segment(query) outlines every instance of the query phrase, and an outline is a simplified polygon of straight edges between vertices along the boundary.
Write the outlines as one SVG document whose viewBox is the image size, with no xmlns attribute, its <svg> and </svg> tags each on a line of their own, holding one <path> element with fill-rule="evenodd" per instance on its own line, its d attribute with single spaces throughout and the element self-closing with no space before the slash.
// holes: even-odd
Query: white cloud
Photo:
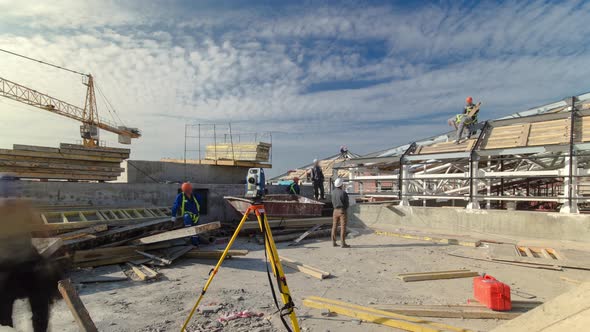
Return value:
<svg viewBox="0 0 590 332">
<path fill-rule="evenodd" d="M 142 3 L 95 2 L 58 2 L 54 8 L 26 1 L 16 7 L 0 0 L 0 19 L 19 24 L 28 29 L 0 32 L 0 47 L 80 71 L 93 73 L 99 85 L 126 123 L 143 129 L 144 136 L 134 144 L 134 158 L 156 159 L 182 156 L 184 122 L 191 121 L 206 123 L 233 121 L 242 131 L 269 130 L 289 133 L 275 138 L 275 162 L 283 169 L 302 159 L 330 154 L 343 143 L 360 152 L 370 152 L 447 130 L 444 119 L 459 110 L 467 94 L 485 102 L 481 118 L 492 118 L 586 90 L 590 84 L 590 52 L 583 46 L 589 35 L 590 4 L 582 2 L 568 2 L 557 5 L 541 2 L 496 5 L 485 3 L 470 9 L 428 6 L 412 10 L 394 7 L 316 8 L 294 6 L 271 15 L 251 9 L 185 11 L 170 4 L 134 10 Z M 13 143 L 56 145 L 61 141 L 77 139 L 77 124 L 40 111 L 26 111 L 12 103 L 0 103 L 9 118 L 3 118 L 0 145 L 9 146 Z M 0 53 L 1 76 L 81 106 L 86 93 L 79 77 Z M 310 86 L 337 81 L 381 81 L 381 83 L 353 89 L 336 88 L 329 91 L 310 92 Z M 55 135 L 31 135 L 11 128 L 7 123 L 27 123 L 34 133 L 45 133 L 44 128 L 51 127 Z M 110 117 L 99 97 L 101 116 Z M 63 14 L 51 21 L 58 10 Z"/>
</svg>

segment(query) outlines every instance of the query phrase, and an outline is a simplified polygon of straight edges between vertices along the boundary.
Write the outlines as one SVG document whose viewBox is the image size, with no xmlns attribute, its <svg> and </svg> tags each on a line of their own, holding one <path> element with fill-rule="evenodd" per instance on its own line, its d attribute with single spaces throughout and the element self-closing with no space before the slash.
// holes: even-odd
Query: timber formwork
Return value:
<svg viewBox="0 0 590 332">
<path fill-rule="evenodd" d="M 349 190 L 369 199 L 396 200 L 402 205 L 418 204 L 429 205 L 464 205 L 471 209 L 516 206 L 523 209 L 558 210 L 565 213 L 576 213 L 590 201 L 590 94 L 586 94 L 500 119 L 478 124 L 477 132 L 459 144 L 454 143 L 454 133 L 450 133 L 395 148 L 375 155 L 352 159 L 338 164 L 335 169 L 349 169 Z"/>
</svg>

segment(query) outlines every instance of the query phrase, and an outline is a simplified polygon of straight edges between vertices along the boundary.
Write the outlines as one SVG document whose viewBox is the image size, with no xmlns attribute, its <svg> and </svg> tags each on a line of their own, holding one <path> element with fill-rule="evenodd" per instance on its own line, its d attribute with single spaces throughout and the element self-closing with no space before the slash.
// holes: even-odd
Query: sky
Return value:
<svg viewBox="0 0 590 332">
<path fill-rule="evenodd" d="M 92 73 L 100 89 L 98 103 L 100 117 L 142 129 L 143 137 L 133 142 L 131 159 L 183 158 L 185 147 L 185 124 L 203 124 L 202 135 L 209 136 L 215 123 L 217 134 L 235 133 L 272 132 L 273 169 L 268 171 L 272 176 L 308 163 L 313 159 L 336 154 L 342 144 L 361 155 L 448 131 L 446 119 L 462 110 L 467 95 L 483 103 L 480 120 L 492 119 L 590 90 L 590 1 L 417 1 L 327 2 L 263 1 L 59 1 L 0 0 L 0 48 L 86 73 Z M 80 140 L 77 122 L 1 97 L 0 102 L 0 147 L 9 148 L 14 144 L 58 146 L 60 142 L 75 143 Z M 79 106 L 83 105 L 86 91 L 80 76 L 0 52 L 0 76 Z M 188 138 L 188 158 L 197 158 L 197 138 Z M 101 138 L 110 146 L 118 146 L 115 135 L 103 132 Z"/>
</svg>

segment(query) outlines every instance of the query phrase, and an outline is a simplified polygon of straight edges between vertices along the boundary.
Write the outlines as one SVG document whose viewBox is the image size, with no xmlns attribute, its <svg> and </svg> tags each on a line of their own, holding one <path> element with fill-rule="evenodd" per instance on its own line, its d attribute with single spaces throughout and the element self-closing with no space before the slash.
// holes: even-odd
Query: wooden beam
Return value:
<svg viewBox="0 0 590 332">
<path fill-rule="evenodd" d="M 468 332 L 469 330 L 435 322 L 428 321 L 421 318 L 408 316 L 362 306 L 352 304 L 340 301 L 311 296 L 304 299 L 303 304 L 308 307 L 317 309 L 326 310 L 365 321 L 383 325 L 400 329 L 407 331 L 426 332 L 454 331 L 459 332 Z"/>
<path fill-rule="evenodd" d="M 519 306 L 517 301 L 512 301 L 512 310 L 509 312 L 504 312 L 494 311 L 483 306 L 467 305 L 400 305 L 396 304 L 390 305 L 377 305 L 371 306 L 377 309 L 404 315 L 419 317 L 455 318 L 468 319 L 497 319 L 510 320 L 535 307 L 530 305 Z M 535 305 L 540 305 L 540 302 Z"/>
<path fill-rule="evenodd" d="M 108 226 L 106 225 L 97 225 L 70 232 L 64 233 L 57 235 L 60 238 L 65 241 L 67 240 L 71 240 L 97 233 L 108 230 Z"/>
<path fill-rule="evenodd" d="M 298 244 L 310 234 L 315 231 L 319 229 L 322 225 L 317 225 L 317 224 L 315 225 L 302 234 L 297 238 L 290 243 L 289 246 L 293 246 Z"/>
<path fill-rule="evenodd" d="M 456 238 L 458 239 L 450 238 L 444 238 L 426 235 L 416 234 L 401 232 L 394 232 L 378 231 L 373 232 L 378 235 L 396 237 L 432 242 L 442 244 L 457 245 L 471 247 L 478 247 L 482 244 L 480 240 L 466 239 Z"/>
<path fill-rule="evenodd" d="M 173 244 L 168 242 L 162 242 L 162 243 L 140 246 L 122 246 L 110 248 L 97 248 L 86 250 L 78 250 L 73 253 L 72 260 L 75 263 L 87 262 L 91 261 L 111 258 L 119 256 L 123 256 L 136 255 L 135 250 L 139 250 L 146 251 L 160 249 L 169 248 L 173 246 Z"/>
<path fill-rule="evenodd" d="M 148 244 L 171 240 L 176 239 L 189 237 L 220 228 L 221 226 L 220 221 L 189 227 L 183 228 L 154 235 L 142 238 L 137 240 L 136 243 L 141 244 Z"/>
<path fill-rule="evenodd" d="M 173 264 L 172 263 L 172 261 L 168 259 L 164 258 L 154 255 L 138 250 L 135 251 L 135 252 L 141 255 L 151 259 L 159 261 L 164 264 L 167 265 Z"/>
<path fill-rule="evenodd" d="M 283 265 L 292 269 L 297 270 L 304 273 L 321 280 L 327 278 L 331 276 L 330 272 L 326 272 L 314 267 L 300 263 L 292 259 L 284 257 L 285 256 L 280 256 L 280 260 Z"/>
<path fill-rule="evenodd" d="M 196 248 L 188 252 L 181 256 L 185 258 L 208 259 L 219 259 L 224 251 L 222 250 L 200 250 Z M 250 252 L 247 250 L 228 250 L 228 256 L 245 256 Z"/>
<path fill-rule="evenodd" d="M 59 281 L 58 285 L 58 289 L 66 303 L 79 327 L 81 331 L 87 332 L 91 332 L 98 331 L 89 314 L 83 303 L 79 297 L 74 287 L 69 279 Z"/>
<path fill-rule="evenodd" d="M 429 280 L 450 279 L 461 278 L 474 277 L 480 275 L 476 272 L 465 270 L 453 270 L 449 271 L 439 271 L 429 272 L 413 273 L 409 273 L 399 274 L 397 277 L 405 282 L 420 281 Z"/>
<path fill-rule="evenodd" d="M 61 248 L 65 244 L 61 238 L 33 238 L 32 243 L 39 253 L 41 255 L 46 258 L 50 257 L 52 255 Z"/>
</svg>

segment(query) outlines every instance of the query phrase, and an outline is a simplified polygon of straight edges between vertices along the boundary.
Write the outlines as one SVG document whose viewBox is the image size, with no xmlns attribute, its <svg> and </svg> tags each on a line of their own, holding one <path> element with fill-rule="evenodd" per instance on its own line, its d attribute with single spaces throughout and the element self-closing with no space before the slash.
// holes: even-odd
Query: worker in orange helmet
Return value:
<svg viewBox="0 0 590 332">
<path fill-rule="evenodd" d="M 463 131 L 467 128 L 468 132 L 468 139 L 475 130 L 475 126 L 478 122 L 478 117 L 480 103 L 476 104 L 478 105 L 473 104 L 473 98 L 469 95 L 466 99 L 466 105 L 462 113 L 455 116 L 447 121 L 450 126 L 454 127 L 456 131 L 456 144 L 460 143 L 463 135 Z"/>
<path fill-rule="evenodd" d="M 300 193 L 299 179 L 298 177 L 294 177 L 293 180 L 288 189 L 288 193 L 291 194 L 295 195 L 299 195 Z"/>
<path fill-rule="evenodd" d="M 172 216 L 171 221 L 175 222 L 177 214 L 180 209 L 180 215 L 182 216 L 184 225 L 186 227 L 190 227 L 195 225 L 198 223 L 200 212 L 200 206 L 197 197 L 193 193 L 193 188 L 191 182 L 184 182 L 181 187 L 181 192 L 177 195 L 176 199 L 172 208 Z M 191 241 L 194 245 L 198 245 L 198 236 L 192 236 Z"/>
</svg>

